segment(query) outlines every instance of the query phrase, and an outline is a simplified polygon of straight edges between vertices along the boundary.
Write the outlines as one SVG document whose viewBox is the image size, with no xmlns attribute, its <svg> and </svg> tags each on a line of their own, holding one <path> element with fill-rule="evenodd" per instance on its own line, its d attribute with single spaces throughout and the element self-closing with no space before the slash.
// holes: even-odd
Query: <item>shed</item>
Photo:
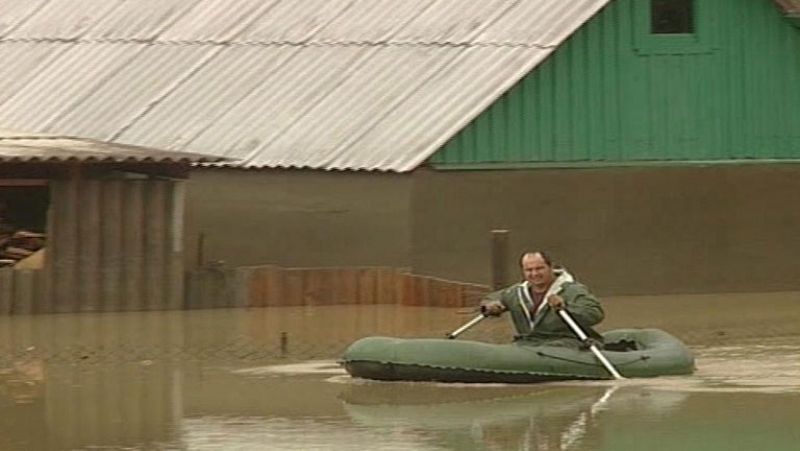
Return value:
<svg viewBox="0 0 800 451">
<path fill-rule="evenodd" d="M 0 256 L 7 267 L 0 269 L 0 314 L 180 308 L 183 301 L 183 233 L 184 183 L 192 163 L 219 161 L 221 158 L 183 152 L 172 152 L 74 137 L 0 131 L 0 197 L 5 207 L 2 229 Z"/>
</svg>

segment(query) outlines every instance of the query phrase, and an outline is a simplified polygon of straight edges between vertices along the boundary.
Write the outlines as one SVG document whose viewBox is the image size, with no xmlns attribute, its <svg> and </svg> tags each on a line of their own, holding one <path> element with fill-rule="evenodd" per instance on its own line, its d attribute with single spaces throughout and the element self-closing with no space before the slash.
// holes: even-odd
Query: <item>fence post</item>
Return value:
<svg viewBox="0 0 800 451">
<path fill-rule="evenodd" d="M 509 283 L 508 259 L 509 247 L 509 230 L 491 230 L 491 260 L 492 270 L 491 285 L 493 290 L 498 290 L 508 285 Z"/>
</svg>

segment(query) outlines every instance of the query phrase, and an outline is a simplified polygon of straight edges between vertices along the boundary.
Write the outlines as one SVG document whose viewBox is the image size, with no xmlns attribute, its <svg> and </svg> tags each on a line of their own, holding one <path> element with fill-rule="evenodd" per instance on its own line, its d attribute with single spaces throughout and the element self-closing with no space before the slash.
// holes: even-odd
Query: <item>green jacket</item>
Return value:
<svg viewBox="0 0 800 451">
<path fill-rule="evenodd" d="M 546 302 L 547 297 L 553 294 L 559 294 L 564 300 L 567 311 L 588 336 L 602 343 L 602 336 L 591 327 L 601 322 L 604 317 L 604 312 L 598 300 L 588 291 L 587 287 L 575 281 L 567 271 L 562 269 L 556 270 L 557 278 L 546 295 L 542 305 L 537 312 L 530 312 L 533 316 L 532 323 L 529 318 L 528 307 L 530 303 L 525 294 L 528 287 L 528 282 L 519 283 L 489 294 L 485 300 L 489 302 L 500 301 L 511 315 L 511 319 L 517 332 L 517 339 L 536 342 L 558 340 L 552 344 L 576 345 L 579 341 L 575 334 L 556 312 Z"/>
</svg>

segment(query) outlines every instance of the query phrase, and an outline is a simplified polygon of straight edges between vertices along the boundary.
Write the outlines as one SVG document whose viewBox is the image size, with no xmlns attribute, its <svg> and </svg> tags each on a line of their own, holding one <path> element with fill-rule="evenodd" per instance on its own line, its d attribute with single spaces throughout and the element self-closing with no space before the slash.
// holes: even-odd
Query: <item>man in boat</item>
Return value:
<svg viewBox="0 0 800 451">
<path fill-rule="evenodd" d="M 602 336 L 591 328 L 604 319 L 604 312 L 600 303 L 583 284 L 578 283 L 566 269 L 554 266 L 549 256 L 541 251 L 523 253 L 520 261 L 523 281 L 498 291 L 489 294 L 481 306 L 482 314 L 489 316 L 498 316 L 508 310 L 517 333 L 515 339 L 542 345 L 545 340 L 547 344 L 579 346 L 580 342 L 572 331 L 557 313 L 557 309 L 565 309 L 597 345 L 602 346 Z"/>
</svg>

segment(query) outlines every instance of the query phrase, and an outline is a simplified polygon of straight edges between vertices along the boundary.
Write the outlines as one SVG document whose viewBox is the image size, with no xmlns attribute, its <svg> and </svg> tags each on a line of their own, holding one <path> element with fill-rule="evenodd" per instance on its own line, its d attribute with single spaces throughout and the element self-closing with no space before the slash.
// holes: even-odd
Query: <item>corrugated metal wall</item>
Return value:
<svg viewBox="0 0 800 451">
<path fill-rule="evenodd" d="M 44 295 L 44 278 L 41 270 L 31 269 L 0 268 L 0 316 L 14 314 L 27 314 L 35 312 L 38 304 Z"/>
<path fill-rule="evenodd" d="M 48 217 L 48 253 L 46 258 L 47 292 L 38 311 L 66 312 L 165 309 L 181 308 L 183 301 L 183 283 L 182 243 L 184 188 L 182 182 L 165 180 L 91 180 L 73 178 L 51 182 L 51 205 Z"/>
<path fill-rule="evenodd" d="M 442 167 L 476 164 L 514 166 L 613 162 L 800 159 L 800 30 L 791 26 L 771 0 L 700 0 L 707 12 L 704 26 L 710 26 L 709 52 L 678 54 L 641 53 L 636 51 L 636 1 L 646 5 L 646 0 L 616 0 L 566 42 L 554 54 L 465 129 L 430 160 Z"/>
</svg>

